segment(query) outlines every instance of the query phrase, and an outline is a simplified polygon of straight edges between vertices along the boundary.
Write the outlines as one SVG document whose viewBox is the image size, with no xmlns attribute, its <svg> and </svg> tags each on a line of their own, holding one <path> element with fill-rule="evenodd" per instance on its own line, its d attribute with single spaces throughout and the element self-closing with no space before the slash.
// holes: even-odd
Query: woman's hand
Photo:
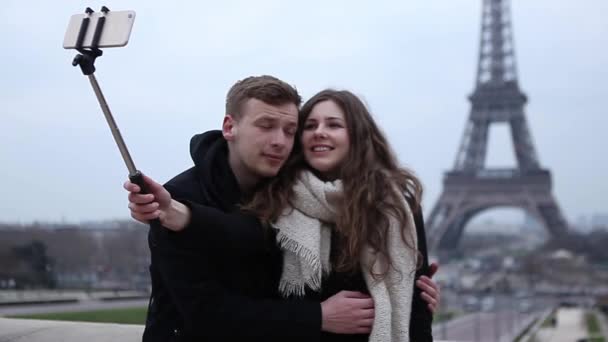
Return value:
<svg viewBox="0 0 608 342">
<path fill-rule="evenodd" d="M 431 278 L 437 272 L 438 268 L 438 263 L 433 263 L 429 266 L 430 270 L 429 276 L 422 276 L 416 281 L 416 285 L 422 290 L 421 296 L 428 304 L 429 308 L 433 314 L 436 313 L 439 307 L 441 294 L 440 290 L 439 285 L 434 282 Z"/>
</svg>

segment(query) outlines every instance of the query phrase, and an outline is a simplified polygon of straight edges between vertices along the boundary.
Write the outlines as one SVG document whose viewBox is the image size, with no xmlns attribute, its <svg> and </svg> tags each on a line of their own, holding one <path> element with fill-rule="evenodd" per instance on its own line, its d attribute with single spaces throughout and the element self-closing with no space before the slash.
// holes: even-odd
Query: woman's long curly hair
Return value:
<svg viewBox="0 0 608 342">
<path fill-rule="evenodd" d="M 288 161 L 277 176 L 262 183 L 244 209 L 255 214 L 266 224 L 271 225 L 290 204 L 293 194 L 293 185 L 299 172 L 304 169 L 310 169 L 304 158 L 300 140 L 305 122 L 316 104 L 325 101 L 331 101 L 341 108 L 344 113 L 350 142 L 350 149 L 339 170 L 339 177 L 343 185 L 343 201 L 337 210 L 336 229 L 341 236 L 343 244 L 339 247 L 335 269 L 342 272 L 353 272 L 360 269 L 360 256 L 365 246 L 369 246 L 376 252 L 376 257 L 384 260 L 384 268 L 379 274 L 372 271 L 373 264 L 369 266 L 370 274 L 377 278 L 383 278 L 392 266 L 392 261 L 388 251 L 388 243 L 387 239 L 391 216 L 402 223 L 401 236 L 406 245 L 415 250 L 415 246 L 410 246 L 405 234 L 416 234 L 416 232 L 407 232 L 406 227 L 415 227 L 414 222 L 406 224 L 408 219 L 403 195 L 414 213 L 419 210 L 422 193 L 421 183 L 412 172 L 400 166 L 384 135 L 378 127 L 364 103 L 350 91 L 326 89 L 313 96 L 303 105 L 298 118 L 298 129 L 292 153 Z"/>
</svg>

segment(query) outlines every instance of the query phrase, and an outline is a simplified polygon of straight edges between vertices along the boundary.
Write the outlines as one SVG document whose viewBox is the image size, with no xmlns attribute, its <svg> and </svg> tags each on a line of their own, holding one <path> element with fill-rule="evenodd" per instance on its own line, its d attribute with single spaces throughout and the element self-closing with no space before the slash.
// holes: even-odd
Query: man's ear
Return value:
<svg viewBox="0 0 608 342">
<path fill-rule="evenodd" d="M 230 114 L 226 114 L 224 118 L 222 126 L 222 131 L 224 138 L 228 141 L 232 141 L 236 135 L 237 128 L 236 126 L 236 122 Z"/>
</svg>

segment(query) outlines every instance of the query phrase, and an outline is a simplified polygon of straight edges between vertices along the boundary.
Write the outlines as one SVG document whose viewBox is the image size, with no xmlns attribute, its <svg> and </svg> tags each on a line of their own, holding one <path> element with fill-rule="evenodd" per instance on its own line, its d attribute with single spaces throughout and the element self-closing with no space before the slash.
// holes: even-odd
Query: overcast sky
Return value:
<svg viewBox="0 0 608 342">
<path fill-rule="evenodd" d="M 138 168 L 163 183 L 192 164 L 187 145 L 192 134 L 220 127 L 226 90 L 236 81 L 249 75 L 272 74 L 297 86 L 305 99 L 326 87 L 347 88 L 364 97 L 404 164 L 415 170 L 424 183 L 426 213 L 440 194 L 442 173 L 452 167 L 469 111 L 468 95 L 473 90 L 478 48 L 481 0 L 305 1 L 262 0 L 258 1 L 103 1 L 6 1 L 0 6 L 0 180 L 0 222 L 29 222 L 34 220 L 73 221 L 128 217 L 126 194 L 121 187 L 128 174 L 87 79 L 70 63 L 76 52 L 61 48 L 69 16 L 90 7 L 106 5 L 112 10 L 133 9 L 138 13 L 128 47 L 107 50 L 96 64 L 99 81 Z M 525 110 L 541 164 L 553 172 L 554 192 L 568 219 L 608 211 L 608 133 L 608 0 L 514 0 L 512 8 L 520 85 L 531 99 Z M 507 129 L 499 126 L 491 129 L 488 166 L 514 166 L 514 159 Z"/>
</svg>

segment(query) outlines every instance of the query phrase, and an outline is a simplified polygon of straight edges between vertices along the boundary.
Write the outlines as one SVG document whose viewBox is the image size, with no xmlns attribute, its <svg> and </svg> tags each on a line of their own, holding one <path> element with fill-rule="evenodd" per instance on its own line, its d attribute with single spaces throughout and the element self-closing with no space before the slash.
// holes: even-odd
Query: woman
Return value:
<svg viewBox="0 0 608 342">
<path fill-rule="evenodd" d="M 429 308 L 414 291 L 415 277 L 429 273 L 425 238 L 420 205 L 422 185 L 410 171 L 400 167 L 385 138 L 362 101 L 349 91 L 324 90 L 314 96 L 304 104 L 299 116 L 297 140 L 291 160 L 278 177 L 270 180 L 245 208 L 278 230 L 277 239 L 284 252 L 284 262 L 280 290 L 285 297 L 299 296 L 324 300 L 342 290 L 349 290 L 372 294 L 375 306 L 375 318 L 368 321 L 373 327 L 371 334 L 350 335 L 324 334 L 323 341 L 432 341 L 431 328 L 432 316 Z"/>
</svg>

